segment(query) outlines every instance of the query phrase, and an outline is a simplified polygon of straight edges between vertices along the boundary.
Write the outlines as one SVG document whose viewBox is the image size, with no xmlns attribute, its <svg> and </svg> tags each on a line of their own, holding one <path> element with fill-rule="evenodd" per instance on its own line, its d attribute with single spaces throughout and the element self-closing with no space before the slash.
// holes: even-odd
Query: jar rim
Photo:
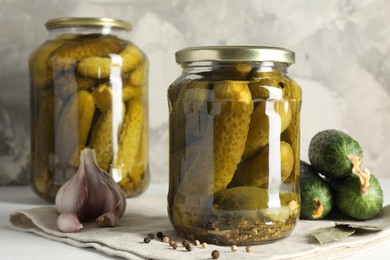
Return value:
<svg viewBox="0 0 390 260">
<path fill-rule="evenodd" d="M 130 23 L 123 20 L 110 18 L 84 17 L 61 17 L 59 18 L 51 19 L 47 21 L 45 25 L 48 30 L 53 29 L 59 28 L 74 27 L 108 27 L 120 29 L 125 30 L 131 30 L 132 26 Z"/>
<path fill-rule="evenodd" d="M 190 47 L 179 50 L 175 53 L 176 61 L 179 64 L 188 62 L 203 61 L 220 61 L 233 62 L 256 61 L 266 61 L 279 62 L 291 64 L 295 63 L 295 54 L 293 51 L 280 47 L 264 46 L 225 45 L 227 46 L 206 46 Z"/>
</svg>

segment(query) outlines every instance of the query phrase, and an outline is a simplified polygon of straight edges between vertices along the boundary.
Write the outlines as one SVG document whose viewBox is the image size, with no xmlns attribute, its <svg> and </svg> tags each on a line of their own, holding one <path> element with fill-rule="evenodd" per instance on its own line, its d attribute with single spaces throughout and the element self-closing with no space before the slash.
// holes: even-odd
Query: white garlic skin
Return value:
<svg viewBox="0 0 390 260">
<path fill-rule="evenodd" d="M 110 175 L 99 167 L 96 160 L 95 151 L 86 147 L 81 152 L 79 168 L 75 175 L 70 178 L 66 183 L 64 183 L 57 193 L 55 201 L 56 208 L 62 219 L 64 213 L 73 214 L 81 222 L 89 220 L 94 220 L 100 226 L 116 226 L 119 218 L 123 216 L 126 208 L 126 199 L 119 186 Z M 79 227 L 75 221 L 67 221 L 59 219 L 60 224 L 68 225 L 65 230 L 76 230 L 74 231 L 63 231 L 66 232 L 77 232 Z"/>
</svg>

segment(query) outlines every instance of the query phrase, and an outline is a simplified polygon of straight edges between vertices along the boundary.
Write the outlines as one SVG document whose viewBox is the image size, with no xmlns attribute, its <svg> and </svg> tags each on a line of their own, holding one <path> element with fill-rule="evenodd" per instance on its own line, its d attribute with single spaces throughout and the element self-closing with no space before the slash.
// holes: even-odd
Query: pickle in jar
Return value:
<svg viewBox="0 0 390 260">
<path fill-rule="evenodd" d="M 92 55 L 84 56 L 80 61 L 77 66 L 77 71 L 82 75 L 87 77 L 98 78 L 108 78 L 112 72 L 112 68 L 116 67 L 120 69 L 120 74 L 125 73 L 137 67 L 137 65 L 141 63 L 144 58 L 142 53 L 136 46 L 132 44 L 128 44 L 119 54 L 111 54 L 110 57 L 103 57 L 107 55 Z M 118 53 L 118 51 L 114 51 L 113 53 Z"/>
<path fill-rule="evenodd" d="M 129 86 L 125 86 L 118 91 L 117 89 L 113 89 L 110 85 L 106 84 L 101 84 L 92 90 L 92 94 L 95 103 L 97 107 L 101 112 L 105 112 L 112 108 L 113 104 L 120 102 L 125 102 L 134 97 L 140 98 L 142 94 L 142 88 L 140 88 Z"/>
<path fill-rule="evenodd" d="M 105 57 L 110 54 L 119 53 L 124 47 L 124 41 L 123 41 L 116 37 L 111 35 L 95 35 L 86 35 L 74 41 L 69 41 L 64 44 L 59 48 L 54 51 L 51 56 L 50 61 L 54 71 L 66 71 L 70 69 L 75 67 L 82 59 L 89 57 Z M 81 73 L 82 76 L 87 76 L 85 75 Z"/>
<path fill-rule="evenodd" d="M 92 95 L 88 91 L 82 90 L 74 94 L 63 109 L 60 116 L 56 132 L 56 151 L 60 163 L 64 168 L 71 160 L 76 148 L 78 150 L 85 145 L 89 134 L 95 109 L 95 107 Z"/>
<path fill-rule="evenodd" d="M 143 122 L 144 118 L 143 107 L 142 101 L 138 98 L 133 98 L 126 102 L 126 111 L 121 129 L 119 136 L 119 145 L 117 154 L 113 154 L 113 167 L 119 170 L 121 178 L 123 178 L 130 174 L 135 161 L 139 145 L 141 138 Z"/>
<path fill-rule="evenodd" d="M 214 84 L 213 88 L 212 103 L 215 107 L 212 124 L 210 124 L 211 133 L 201 140 L 200 146 L 195 158 L 187 171 L 181 173 L 182 179 L 175 196 L 172 210 L 173 218 L 176 224 L 184 228 L 191 228 L 199 225 L 212 195 L 217 192 L 224 190 L 231 180 L 243 153 L 250 119 L 253 109 L 253 105 L 251 95 L 247 83 L 238 81 L 222 81 Z"/>
<path fill-rule="evenodd" d="M 114 149 L 113 144 L 113 137 L 117 136 L 124 117 L 125 111 L 125 106 L 126 105 L 122 104 L 122 117 L 116 118 L 117 122 L 115 124 L 113 121 L 113 112 L 112 108 L 100 114 L 92 130 L 89 146 L 90 147 L 95 150 L 97 163 L 98 163 L 99 167 L 108 172 L 113 156 Z"/>
<path fill-rule="evenodd" d="M 269 146 L 266 146 L 259 154 L 248 160 L 244 161 L 239 164 L 232 180 L 227 187 L 246 186 L 255 186 L 259 187 L 268 188 L 269 180 L 270 176 L 269 165 L 270 158 L 269 151 Z M 280 144 L 280 177 L 283 182 L 287 181 L 292 171 L 294 163 L 294 156 L 293 151 L 291 147 L 288 143 L 281 141 Z"/>
<path fill-rule="evenodd" d="M 252 157 L 260 151 L 264 147 L 269 143 L 269 138 L 270 120 L 271 116 L 277 120 L 276 124 L 280 121 L 279 133 L 281 133 L 288 127 L 291 122 L 292 117 L 292 113 L 291 109 L 289 105 L 289 101 L 285 99 L 269 99 L 262 102 L 256 106 L 252 115 L 248 133 L 247 141 L 245 146 L 245 150 L 243 154 L 243 160 L 246 160 Z"/>
</svg>

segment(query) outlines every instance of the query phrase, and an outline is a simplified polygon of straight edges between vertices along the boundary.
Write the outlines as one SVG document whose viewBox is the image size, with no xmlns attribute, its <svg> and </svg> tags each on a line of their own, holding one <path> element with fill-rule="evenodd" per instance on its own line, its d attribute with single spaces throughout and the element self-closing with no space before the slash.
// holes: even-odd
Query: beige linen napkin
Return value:
<svg viewBox="0 0 390 260">
<path fill-rule="evenodd" d="M 122 257 L 128 259 L 210 259 L 212 250 L 217 249 L 221 252 L 221 259 L 312 259 L 316 256 L 316 260 L 325 259 L 340 259 L 380 245 L 385 242 L 390 240 L 390 205 L 384 207 L 381 214 L 376 218 L 363 223 L 381 226 L 385 229 L 379 232 L 358 232 L 342 241 L 334 242 L 322 246 L 309 234 L 314 230 L 321 227 L 334 226 L 334 221 L 327 220 L 313 221 L 300 220 L 291 235 L 286 238 L 269 243 L 252 247 L 252 253 L 246 253 L 244 247 L 239 247 L 237 252 L 231 252 L 230 247 L 210 245 L 204 250 L 199 246 L 188 252 L 181 244 L 183 238 L 176 235 L 171 226 L 167 214 L 167 205 L 165 197 L 140 197 L 126 200 L 128 205 L 125 215 L 121 218 L 117 227 L 111 228 L 101 228 L 92 223 L 83 223 L 84 229 L 77 233 L 63 233 L 58 230 L 56 224 L 57 213 L 54 207 L 42 207 L 18 211 L 11 214 L 10 221 L 13 227 L 26 232 L 31 232 L 44 237 L 79 247 L 90 247 L 109 255 Z M 149 233 L 157 234 L 159 230 L 178 243 L 179 247 L 174 251 L 168 244 L 155 239 L 148 244 L 143 242 L 144 237 Z"/>
</svg>

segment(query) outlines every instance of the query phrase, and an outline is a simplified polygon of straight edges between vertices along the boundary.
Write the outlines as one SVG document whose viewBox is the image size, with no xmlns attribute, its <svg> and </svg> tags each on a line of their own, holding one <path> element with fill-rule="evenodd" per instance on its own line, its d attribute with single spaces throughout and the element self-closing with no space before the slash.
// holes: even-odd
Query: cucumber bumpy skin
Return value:
<svg viewBox="0 0 390 260">
<path fill-rule="evenodd" d="M 365 220 L 374 218 L 381 211 L 383 204 L 383 192 L 381 187 L 377 179 L 371 174 L 369 178 L 369 185 L 366 190 L 362 190 L 362 185 L 360 180 L 358 176 L 353 175 L 347 178 L 340 180 L 334 181 L 333 184 L 335 202 L 335 206 L 343 213 L 348 216 L 360 220 Z"/>
<path fill-rule="evenodd" d="M 333 207 L 333 196 L 330 184 L 320 177 L 316 171 L 307 163 L 303 161 L 300 161 L 300 183 L 301 205 L 301 218 L 310 220 L 321 219 L 327 216 L 331 211 Z"/>
<path fill-rule="evenodd" d="M 358 142 L 342 131 L 330 129 L 331 130 L 325 130 L 318 133 L 312 138 L 309 147 L 309 160 L 312 167 L 318 172 L 331 179 L 341 178 L 350 176 L 353 172 L 354 169 L 359 168 L 363 158 L 363 152 Z"/>
</svg>

